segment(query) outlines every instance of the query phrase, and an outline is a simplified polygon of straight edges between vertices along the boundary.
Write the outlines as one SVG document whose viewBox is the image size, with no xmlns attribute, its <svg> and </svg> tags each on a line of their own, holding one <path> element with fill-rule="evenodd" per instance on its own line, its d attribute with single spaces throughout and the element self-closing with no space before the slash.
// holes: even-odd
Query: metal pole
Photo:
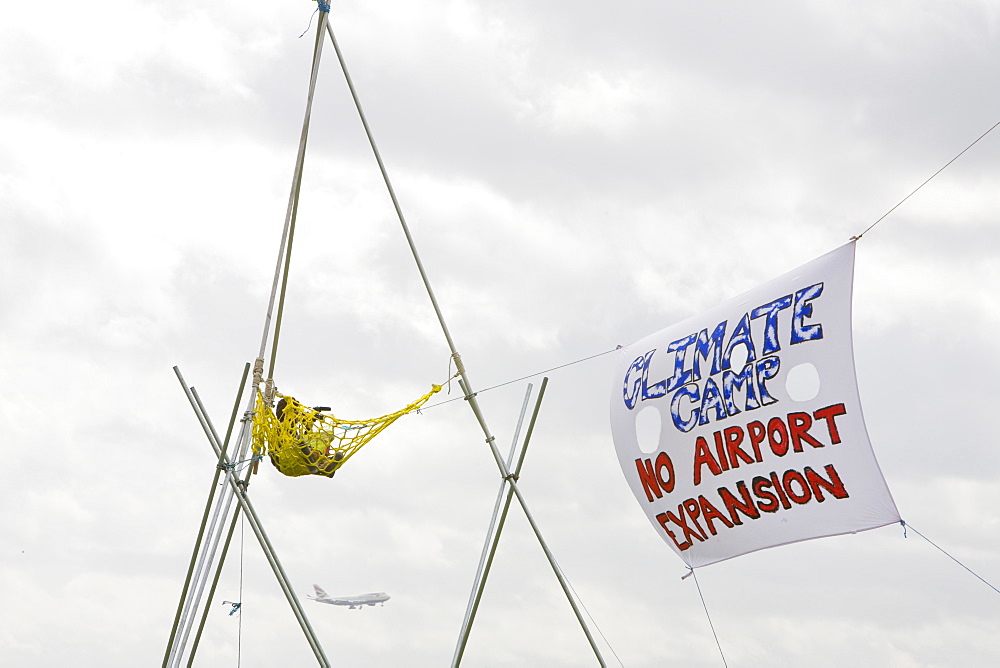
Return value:
<svg viewBox="0 0 1000 668">
<path fill-rule="evenodd" d="M 467 608 L 452 664 L 456 667 L 460 661 L 478 606 L 484 586 L 481 586 L 488 574 L 503 525 L 506 516 L 500 518 L 500 511 L 503 504 L 506 480 L 501 480 L 494 506 L 493 512 L 482 550 Z M 527 388 L 507 459 L 508 467 L 513 463 L 513 458 L 515 454 L 522 425 L 529 403 L 532 386 L 529 382 Z"/>
<path fill-rule="evenodd" d="M 257 363 L 254 367 L 254 387 L 260 383 L 263 366 L 263 360 L 275 302 L 277 297 L 279 282 L 281 286 L 281 296 L 278 302 L 278 313 L 272 345 L 270 369 L 268 375 L 269 379 L 273 377 L 273 373 L 288 273 L 292 241 L 300 190 L 312 105 L 323 45 L 323 32 L 327 23 L 328 11 L 321 11 L 317 28 L 306 108 L 295 167 L 293 181 L 275 272 L 274 280 L 267 310 Z M 207 506 L 195 553 L 201 552 L 200 558 L 193 555 L 178 612 L 171 634 L 163 668 L 167 667 L 169 657 L 179 660 L 175 646 L 178 641 L 177 631 L 179 626 L 183 629 L 180 638 L 180 647 L 183 648 L 191 625 L 187 620 L 191 599 L 188 595 L 191 581 L 191 574 L 194 573 L 196 582 L 200 581 L 194 600 L 198 601 L 204 588 L 202 574 L 205 568 L 204 560 L 205 554 L 202 537 L 209 513 Z M 241 507 L 248 502 L 241 493 L 238 482 L 228 469 L 226 477 L 230 484 L 222 498 L 217 502 L 215 518 L 218 518 L 218 510 L 224 506 L 227 514 L 234 493 L 239 497 Z M 213 447 L 220 456 L 220 461 L 227 461 L 224 452 L 218 448 L 218 438 L 210 424 L 202 408 L 202 412 L 199 417 Z M 300 624 L 304 623 L 304 628 L 310 626 L 300 608 L 296 607 L 297 600 L 285 581 L 281 587 L 285 589 L 297 617 L 301 615 Z M 322 649 L 313 638 L 309 639 L 322 663 L 327 662 Z M 174 368 L 194 408 L 195 404 L 190 395 L 178 369 Z M 220 533 L 212 542 L 212 547 L 207 551 L 213 555 L 221 537 Z M 282 570 L 274 555 L 268 555 L 269 560 L 278 570 Z M 219 469 L 213 482 L 213 495 L 218 481 Z M 215 519 L 209 534 L 215 534 Z M 252 408 L 252 396 L 247 408 L 248 413 Z M 265 535 L 261 543 L 262 547 L 268 542 Z M 311 635 L 310 627 L 307 637 Z"/>
<path fill-rule="evenodd" d="M 504 478 L 509 482 L 510 488 L 517 497 L 519 503 L 536 537 L 572 608 L 577 619 L 602 667 L 607 666 L 580 612 L 566 580 L 538 527 L 520 491 L 514 476 L 510 474 L 502 460 L 491 436 L 487 441 Z M 484 419 L 477 403 L 474 403 L 474 395 L 468 392 L 464 380 L 460 379 L 459 382 L 470 401 L 474 412 L 484 431 L 488 431 Z"/>
<path fill-rule="evenodd" d="M 364 113 L 341 51 L 331 26 L 328 22 L 326 28 L 335 50 L 358 113 L 390 197 L 418 270 L 452 354 L 455 358 L 459 372 L 464 376 L 464 370 L 442 313 L 432 289 L 394 190 Z"/>
<path fill-rule="evenodd" d="M 193 643 L 188 662 L 188 666 L 190 667 L 196 655 L 208 615 L 228 552 L 231 541 L 240 512 L 239 506 L 234 513 L 208 595 Z M 226 436 L 222 446 L 223 452 L 228 449 L 234 426 L 238 415 L 242 396 L 246 388 L 246 384 L 251 366 L 248 362 L 244 368 L 240 383 L 234 403 L 227 429 Z M 244 478 L 243 482 L 244 488 L 248 483 L 249 471 Z M 217 466 L 216 481 L 222 469 Z"/>
<path fill-rule="evenodd" d="M 218 485 L 221 469 L 217 466 L 203 516 L 195 546 L 191 558 L 184 586 L 178 606 L 163 662 L 163 668 L 167 668 L 179 623 L 188 597 L 189 586 L 198 556 L 201 551 L 202 540 L 212 504 Z M 234 422 L 237 414 L 239 402 L 244 388 L 250 367 L 249 362 L 245 367 L 237 395 L 226 438 L 226 443 L 228 444 Z"/>
<path fill-rule="evenodd" d="M 229 459 L 219 445 L 218 437 L 195 390 L 187 386 L 178 368 L 174 367 L 175 372 L 201 424 L 210 444 L 222 461 L 222 465 L 231 494 L 235 496 L 240 506 L 250 522 L 251 526 L 296 617 L 321 666 L 330 666 L 329 662 L 317 638 L 288 582 L 287 576 L 281 566 L 252 504 L 242 488 L 242 482 L 233 474 L 232 465 Z M 248 417 L 245 415 L 237 447 L 245 451 L 249 443 L 248 432 Z"/>
<path fill-rule="evenodd" d="M 198 607 L 204 587 L 204 580 L 214 554 L 215 547 L 218 543 L 221 522 L 228 513 L 228 509 L 231 503 L 231 494 L 225 489 L 222 494 L 216 501 L 208 531 L 200 549 L 194 575 L 192 586 L 184 603 L 184 608 L 174 645 L 174 649 L 170 664 L 172 666 L 178 665 L 194 620 L 194 610 Z"/>
<path fill-rule="evenodd" d="M 259 368 L 255 365 L 255 385 L 262 380 L 257 374 L 262 372 L 263 360 L 274 307 L 276 298 L 278 302 L 278 312 L 271 349 L 271 358 L 268 379 L 273 378 L 284 299 L 286 289 L 293 238 L 307 143 L 311 118 L 311 112 L 324 41 L 323 32 L 328 20 L 328 12 L 321 10 L 315 39 L 313 59 L 307 96 L 307 101 L 293 175 L 293 179 L 275 270 L 258 356 Z M 281 297 L 277 297 L 279 282 L 281 287 Z"/>
<path fill-rule="evenodd" d="M 221 538 L 225 519 L 232 504 L 233 492 L 231 488 L 227 487 L 217 501 L 207 537 L 200 553 L 191 594 L 186 602 L 171 666 L 179 666 L 194 620 L 194 614 L 200 605 L 209 571 Z M 228 480 L 231 476 L 225 452 L 219 447 L 217 436 L 212 429 L 212 445 L 222 463 L 218 465 L 225 474 Z M 193 402 L 192 404 L 205 431 L 208 420 L 203 413 L 199 413 Z"/>
<path fill-rule="evenodd" d="M 238 505 L 233 513 L 231 522 L 209 590 L 199 623 L 192 645 L 187 664 L 191 668 L 196 655 L 207 619 L 208 614 L 211 608 L 231 542 L 235 528 L 240 516 L 240 509 Z"/>
<path fill-rule="evenodd" d="M 509 479 L 509 471 L 494 443 L 495 439 L 486 423 L 472 389 L 472 385 L 432 288 L 385 167 L 364 113 L 341 51 L 331 26 L 328 22 L 326 28 L 336 52 L 348 86 L 386 186 L 414 260 L 456 365 L 464 392 L 479 422 L 498 467 L 503 477 Z M 530 516 L 527 506 L 515 483 L 511 481 L 519 502 L 526 515 Z M 602 665 L 604 662 L 585 625 L 584 630 Z M 551 556 L 539 533 L 536 528 L 536 534 L 547 555 Z M 571 604 L 582 625 L 583 623 L 575 604 L 570 596 Z M 563 580 L 556 570 L 562 585 Z"/>
<path fill-rule="evenodd" d="M 226 457 L 224 461 L 226 478 L 240 506 L 243 510 L 288 601 L 321 665 L 329 667 L 329 662 L 293 590 L 286 574 L 256 512 L 239 479 L 234 476 L 231 462 Z M 192 387 L 189 392 L 195 406 L 207 428 L 206 432 L 213 447 L 218 451 L 218 437 L 206 413 L 196 390 Z M 240 439 L 244 454 L 249 441 L 249 416 L 244 416 Z"/>
<path fill-rule="evenodd" d="M 490 528 L 487 534 L 487 545 L 484 545 L 484 555 L 489 550 L 484 569 L 482 559 L 470 603 L 453 660 L 452 665 L 456 668 L 460 665 L 490 570 L 510 506 L 513 492 L 507 485 L 508 480 L 504 479 L 499 489 Z M 514 480 L 518 479 L 548 379 L 544 377 L 524 442 L 521 448 L 517 466 L 513 474 Z M 512 445 L 511 455 L 514 454 L 531 388 L 529 384 Z M 510 466 L 512 457 L 508 457 L 508 467 Z M 497 522 L 498 511 L 500 511 L 499 522 Z M 504 489 L 506 494 L 504 499 Z"/>
<path fill-rule="evenodd" d="M 167 668 L 172 656 L 177 632 L 188 597 L 189 588 L 196 563 L 201 550 L 205 530 L 217 487 L 221 469 L 217 468 L 214 476 L 196 541 L 191 557 L 184 585 L 182 590 L 163 661 L 162 668 Z"/>
</svg>

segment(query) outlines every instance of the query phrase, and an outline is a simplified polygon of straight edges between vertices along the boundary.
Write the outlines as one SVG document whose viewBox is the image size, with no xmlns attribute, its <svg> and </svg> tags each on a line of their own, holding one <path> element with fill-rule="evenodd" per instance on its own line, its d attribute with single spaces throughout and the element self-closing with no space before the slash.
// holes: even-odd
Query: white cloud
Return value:
<svg viewBox="0 0 1000 668">
<path fill-rule="evenodd" d="M 469 2 L 335 4 L 331 18 L 436 294 L 473 380 L 485 387 L 612 349 L 810 260 L 860 232 L 995 122 L 997 9 L 987 2 L 765 6 L 625 4 L 615 10 L 581 4 Z M 7 465 L 1 470 L 0 651 L 9 663 L 127 666 L 161 661 L 215 460 L 170 368 L 177 363 L 224 430 L 243 363 L 257 353 L 298 139 L 312 40 L 305 30 L 314 3 L 139 4 L 100 0 L 84 7 L 12 6 L 0 31 L 0 185 L 1 375 L 9 392 L 0 410 Z M 993 133 L 920 191 L 860 241 L 855 296 L 855 343 L 866 418 L 885 474 L 906 519 L 996 582 L 992 380 L 1000 364 L 989 337 L 998 322 Z M 363 613 L 306 607 L 331 657 L 346 665 L 442 665 L 452 656 L 499 478 L 475 419 L 455 387 L 422 413 L 395 423 L 332 480 L 284 480 L 265 463 L 250 492 L 300 595 L 321 580 L 336 594 L 385 589 L 393 600 Z M 316 102 L 277 372 L 280 387 L 353 418 L 393 410 L 447 375 L 449 355 L 328 45 Z M 770 550 L 698 574 L 729 662 L 747 665 L 992 665 L 993 594 L 921 539 L 896 528 Z M 554 552 L 624 665 L 719 665 L 719 655 L 691 579 L 641 517 L 616 464 L 607 423 L 608 356 L 554 371 L 522 474 L 521 487 Z M 470 644 L 469 665 L 581 665 L 594 660 L 524 518 L 514 508 Z M 242 654 L 276 666 L 314 661 L 250 532 L 225 568 L 218 599 L 244 596 Z M 487 420 L 506 452 L 525 390 L 522 382 L 479 393 Z M 199 657 L 211 663 L 236 660 L 238 628 L 222 604 L 214 605 Z"/>
</svg>

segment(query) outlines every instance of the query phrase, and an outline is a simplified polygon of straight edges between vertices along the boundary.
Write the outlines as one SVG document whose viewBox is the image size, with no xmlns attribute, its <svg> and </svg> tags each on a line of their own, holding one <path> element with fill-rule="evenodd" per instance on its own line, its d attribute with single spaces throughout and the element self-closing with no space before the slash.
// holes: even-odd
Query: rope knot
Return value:
<svg viewBox="0 0 1000 668">
<path fill-rule="evenodd" d="M 457 370 L 460 375 L 465 375 L 465 368 L 460 355 L 456 350 L 451 356 L 454 361 Z"/>
<path fill-rule="evenodd" d="M 448 395 L 451 391 L 451 380 L 455 378 L 463 376 L 464 372 L 464 367 L 459 354 L 457 351 L 452 353 L 452 354 L 449 358 L 448 370 L 449 376 L 447 383 L 448 387 Z M 455 374 L 451 375 L 451 369 L 453 362 L 456 366 L 456 370 Z"/>
</svg>

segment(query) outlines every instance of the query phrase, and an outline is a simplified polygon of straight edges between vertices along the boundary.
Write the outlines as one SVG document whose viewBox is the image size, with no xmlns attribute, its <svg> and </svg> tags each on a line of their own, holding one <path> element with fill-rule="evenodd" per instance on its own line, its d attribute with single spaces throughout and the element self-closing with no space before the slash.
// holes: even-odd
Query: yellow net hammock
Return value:
<svg viewBox="0 0 1000 668">
<path fill-rule="evenodd" d="M 420 408 L 437 392 L 441 390 L 441 385 L 433 385 L 429 392 L 395 413 L 367 420 L 345 420 L 335 417 L 326 407 L 307 407 L 291 396 L 276 394 L 278 401 L 273 409 L 259 391 L 252 421 L 252 450 L 256 456 L 267 455 L 278 470 L 287 476 L 318 475 L 330 477 L 362 447 L 397 419 Z"/>
</svg>

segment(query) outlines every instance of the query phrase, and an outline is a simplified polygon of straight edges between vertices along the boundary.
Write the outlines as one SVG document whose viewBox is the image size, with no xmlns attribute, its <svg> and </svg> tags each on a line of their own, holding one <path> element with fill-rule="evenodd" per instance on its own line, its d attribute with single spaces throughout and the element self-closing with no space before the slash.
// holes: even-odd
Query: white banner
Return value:
<svg viewBox="0 0 1000 668">
<path fill-rule="evenodd" d="M 901 520 L 874 456 L 864 424 L 853 363 L 851 308 L 855 246 L 852 242 L 716 308 L 661 331 L 621 350 L 611 398 L 611 427 L 623 474 L 657 532 L 692 569 L 776 545 L 876 528 Z"/>
</svg>

